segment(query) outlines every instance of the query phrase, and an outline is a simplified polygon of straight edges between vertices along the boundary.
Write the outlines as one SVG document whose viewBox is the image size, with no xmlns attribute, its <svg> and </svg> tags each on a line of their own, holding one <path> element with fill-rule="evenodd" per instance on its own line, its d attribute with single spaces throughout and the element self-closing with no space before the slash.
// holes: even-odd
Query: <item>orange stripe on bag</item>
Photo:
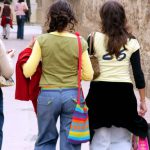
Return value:
<svg viewBox="0 0 150 150">
<path fill-rule="evenodd" d="M 71 128 L 74 130 L 84 130 L 88 128 L 89 126 L 88 125 L 84 126 L 72 126 L 71 124 Z"/>
</svg>

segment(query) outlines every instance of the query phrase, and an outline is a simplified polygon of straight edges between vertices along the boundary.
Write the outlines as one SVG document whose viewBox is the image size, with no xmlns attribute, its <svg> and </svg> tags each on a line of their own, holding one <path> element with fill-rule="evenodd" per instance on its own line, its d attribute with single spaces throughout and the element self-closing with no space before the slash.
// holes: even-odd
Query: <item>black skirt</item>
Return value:
<svg viewBox="0 0 150 150">
<path fill-rule="evenodd" d="M 94 81 L 92 83 L 91 81 L 89 92 L 86 98 L 86 102 L 88 107 L 89 107 L 89 118 L 90 128 L 91 130 L 96 129 L 102 127 L 110 127 L 113 125 L 117 127 L 122 127 L 127 129 L 134 134 L 138 136 L 145 137 L 147 136 L 148 126 L 146 120 L 142 117 L 138 115 L 137 108 L 137 101 L 134 93 L 133 86 L 131 83 L 110 82 Z"/>
</svg>

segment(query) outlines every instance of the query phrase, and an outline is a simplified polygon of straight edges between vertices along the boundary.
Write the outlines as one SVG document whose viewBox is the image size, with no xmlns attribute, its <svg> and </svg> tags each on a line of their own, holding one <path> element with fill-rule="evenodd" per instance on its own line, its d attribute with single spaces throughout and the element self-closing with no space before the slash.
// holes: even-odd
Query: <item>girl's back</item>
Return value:
<svg viewBox="0 0 150 150">
<path fill-rule="evenodd" d="M 11 10 L 9 5 L 5 4 L 3 9 L 2 12 L 2 16 L 10 16 L 11 14 Z"/>
</svg>

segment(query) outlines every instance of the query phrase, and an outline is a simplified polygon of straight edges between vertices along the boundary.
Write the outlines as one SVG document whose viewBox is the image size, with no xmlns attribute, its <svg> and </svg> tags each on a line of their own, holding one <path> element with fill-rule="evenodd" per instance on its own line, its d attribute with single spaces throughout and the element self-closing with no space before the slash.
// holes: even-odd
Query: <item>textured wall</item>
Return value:
<svg viewBox="0 0 150 150">
<path fill-rule="evenodd" d="M 150 0 L 117 0 L 124 5 L 126 12 L 128 20 L 128 24 L 129 24 L 133 33 L 137 38 L 139 41 L 141 45 L 141 54 L 142 66 L 145 76 L 147 88 L 147 94 L 150 98 L 150 39 Z M 86 38 L 88 34 L 92 31 L 98 31 L 99 29 L 100 20 L 99 17 L 99 13 L 98 13 L 100 6 L 107 0 L 69 0 L 74 8 L 75 11 L 79 21 L 77 28 L 78 31 Z M 44 13 L 48 5 L 49 4 L 53 1 L 56 1 L 54 0 L 44 0 L 43 5 L 43 10 L 42 12 Z"/>
</svg>

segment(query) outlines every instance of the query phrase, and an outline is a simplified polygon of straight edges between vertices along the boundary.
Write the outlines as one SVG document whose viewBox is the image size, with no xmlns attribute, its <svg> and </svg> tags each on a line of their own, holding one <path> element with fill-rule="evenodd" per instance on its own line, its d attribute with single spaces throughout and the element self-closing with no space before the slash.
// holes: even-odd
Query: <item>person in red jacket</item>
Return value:
<svg viewBox="0 0 150 150">
<path fill-rule="evenodd" d="M 4 1 L 4 6 L 2 10 L 2 14 L 1 18 L 2 16 L 1 25 L 3 28 L 3 37 L 4 39 L 8 39 L 9 38 L 10 30 L 10 26 L 12 29 L 12 19 L 13 19 L 12 15 L 12 11 L 10 7 L 10 2 L 7 0 Z"/>
</svg>

